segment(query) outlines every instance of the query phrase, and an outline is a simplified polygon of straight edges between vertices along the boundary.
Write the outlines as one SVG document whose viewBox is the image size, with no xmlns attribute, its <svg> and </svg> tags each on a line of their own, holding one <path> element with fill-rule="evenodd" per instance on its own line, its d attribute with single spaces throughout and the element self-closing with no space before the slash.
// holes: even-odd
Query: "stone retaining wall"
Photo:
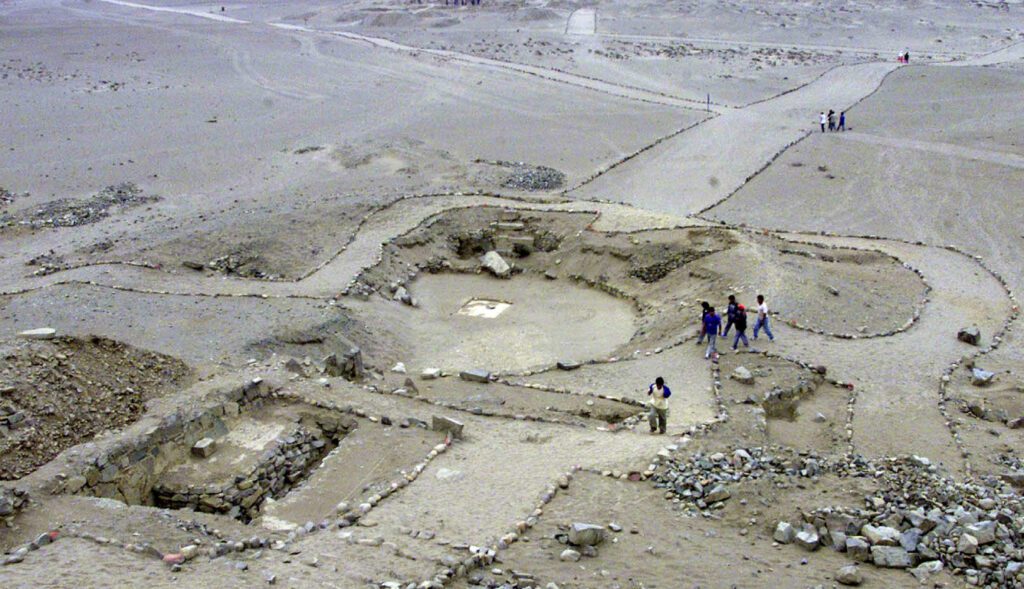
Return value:
<svg viewBox="0 0 1024 589">
<path fill-rule="evenodd" d="M 281 497 L 298 484 L 350 429 L 338 420 L 319 420 L 316 427 L 301 427 L 292 434 L 278 439 L 276 445 L 265 452 L 250 473 L 234 477 L 229 481 L 221 484 L 195 488 L 190 485 L 186 488 L 174 487 L 159 484 L 152 488 L 153 503 L 157 506 L 177 509 L 186 508 L 202 512 L 224 514 L 247 522 L 257 516 L 264 500 L 273 497 Z"/>
<path fill-rule="evenodd" d="M 244 409 L 259 408 L 272 391 L 262 379 L 257 378 L 240 387 L 229 390 L 214 404 L 194 409 L 187 413 L 176 413 L 161 420 L 159 424 L 138 434 L 125 436 L 86 464 L 75 474 L 66 477 L 60 491 L 115 499 L 131 504 L 152 504 L 151 491 L 160 475 L 168 466 L 181 462 L 187 455 L 193 444 L 213 431 L 224 429 L 223 418 L 236 416 Z"/>
<path fill-rule="evenodd" d="M 9 527 L 12 527 L 14 518 L 29 505 L 29 495 L 27 491 L 19 488 L 12 488 L 0 487 L 0 522 Z"/>
</svg>

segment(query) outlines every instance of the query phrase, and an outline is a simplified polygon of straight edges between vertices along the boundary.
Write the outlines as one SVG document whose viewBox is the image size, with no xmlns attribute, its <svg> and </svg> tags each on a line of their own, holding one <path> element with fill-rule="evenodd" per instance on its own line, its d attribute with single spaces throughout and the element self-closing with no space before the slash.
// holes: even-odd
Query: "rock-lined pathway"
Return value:
<svg viewBox="0 0 1024 589">
<path fill-rule="evenodd" d="M 921 270 L 933 288 L 930 302 L 925 308 L 918 323 L 908 331 L 887 338 L 844 340 L 801 336 L 777 322 L 777 340 L 768 349 L 828 367 L 830 377 L 853 383 L 858 394 L 854 421 L 854 443 L 859 452 L 869 456 L 895 455 L 913 453 L 925 456 L 959 470 L 963 463 L 956 446 L 950 442 L 950 432 L 939 409 L 938 380 L 945 368 L 974 349 L 956 340 L 956 330 L 966 325 L 977 324 L 986 335 L 994 333 L 1010 313 L 1010 301 L 997 280 L 967 256 L 940 248 L 909 245 L 893 241 L 781 235 L 793 239 L 847 247 L 876 248 L 893 255 Z M 912 421 L 913 428 L 902 427 Z"/>
<path fill-rule="evenodd" d="M 574 198 L 620 200 L 647 210 L 685 214 L 699 212 L 727 198 L 790 146 L 818 128 L 817 113 L 824 109 L 844 110 L 871 94 L 898 65 L 890 63 L 868 63 L 834 68 L 820 78 L 798 90 L 742 109 L 729 109 L 626 163 L 616 167 L 568 194 Z"/>
<path fill-rule="evenodd" d="M 597 10 L 594 8 L 580 8 L 571 13 L 567 22 L 566 29 L 566 34 L 573 35 L 592 35 L 596 33 L 597 23 Z"/>
</svg>

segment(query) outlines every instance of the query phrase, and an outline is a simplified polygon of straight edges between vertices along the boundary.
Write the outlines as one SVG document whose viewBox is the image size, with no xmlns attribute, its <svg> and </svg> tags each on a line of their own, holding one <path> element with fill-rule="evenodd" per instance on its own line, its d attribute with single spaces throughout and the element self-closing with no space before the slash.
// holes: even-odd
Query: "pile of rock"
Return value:
<svg viewBox="0 0 1024 589">
<path fill-rule="evenodd" d="M 364 377 L 365 371 L 361 351 L 359 347 L 353 347 L 343 354 L 340 360 L 336 354 L 331 354 L 324 358 L 324 364 L 323 373 L 332 377 L 341 377 L 351 381 L 359 381 Z"/>
<path fill-rule="evenodd" d="M 388 286 L 393 300 L 398 301 L 404 304 L 414 307 L 419 307 L 419 301 L 414 297 L 413 297 L 404 284 L 397 282 L 393 282 Z"/>
<path fill-rule="evenodd" d="M 96 222 L 109 216 L 114 209 L 126 209 L 158 201 L 161 197 L 143 194 L 142 189 L 130 182 L 108 186 L 98 193 L 84 200 L 68 199 L 57 199 L 14 219 L 18 224 L 28 226 L 34 229 L 48 227 L 74 227 Z"/>
<path fill-rule="evenodd" d="M 2 187 L 0 187 L 0 206 L 6 206 L 12 204 L 15 200 L 17 195 Z"/>
<path fill-rule="evenodd" d="M 565 174 L 555 169 L 544 166 L 532 166 L 522 163 L 517 163 L 513 165 L 513 170 L 503 182 L 503 187 L 530 191 L 553 190 L 561 188 L 565 181 Z"/>
<path fill-rule="evenodd" d="M 583 557 L 597 557 L 597 546 L 605 540 L 605 528 L 598 525 L 576 522 L 565 528 L 563 532 L 556 534 L 555 538 L 559 543 L 571 546 L 561 551 L 560 560 L 570 562 L 577 562 Z"/>
<path fill-rule="evenodd" d="M 669 497 L 678 501 L 692 504 L 703 511 L 724 508 L 723 502 L 732 497 L 726 485 L 766 477 L 815 477 L 823 472 L 823 460 L 813 455 L 787 457 L 783 454 L 770 454 L 766 448 L 758 448 L 737 449 L 728 454 L 720 452 L 710 454 L 696 453 L 686 458 L 670 456 L 662 461 L 663 466 L 653 477 L 656 487 L 664 489 Z"/>
<path fill-rule="evenodd" d="M 881 492 L 866 498 L 864 509 L 822 508 L 805 514 L 798 528 L 788 522 L 779 522 L 772 537 L 779 543 L 794 543 L 809 551 L 825 546 L 847 553 L 853 560 L 872 563 L 879 567 L 908 569 L 921 580 L 943 569 L 965 576 L 970 585 L 989 587 L 1016 586 L 1024 581 L 1024 506 L 1018 494 L 990 485 L 956 481 L 939 475 L 925 458 L 911 457 L 881 460 L 875 463 L 855 461 L 840 469 L 845 476 L 870 477 L 879 483 Z"/>
</svg>

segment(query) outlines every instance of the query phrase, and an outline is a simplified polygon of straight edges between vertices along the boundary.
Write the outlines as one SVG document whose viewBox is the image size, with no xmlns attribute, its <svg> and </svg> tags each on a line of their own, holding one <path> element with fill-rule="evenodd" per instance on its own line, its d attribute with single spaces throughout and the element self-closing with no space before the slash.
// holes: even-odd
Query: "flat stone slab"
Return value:
<svg viewBox="0 0 1024 589">
<path fill-rule="evenodd" d="M 462 438 L 464 426 L 462 422 L 443 416 L 435 416 L 432 417 L 432 430 L 451 434 L 452 438 Z"/>
<path fill-rule="evenodd" d="M 56 330 L 52 328 L 38 328 L 36 329 L 32 329 L 19 332 L 18 337 L 25 339 L 36 340 L 48 340 L 56 338 Z"/>
<path fill-rule="evenodd" d="M 471 369 L 471 370 L 460 371 L 460 378 L 465 381 L 484 383 L 489 383 L 491 378 L 491 373 L 488 371 L 480 369 Z"/>
</svg>

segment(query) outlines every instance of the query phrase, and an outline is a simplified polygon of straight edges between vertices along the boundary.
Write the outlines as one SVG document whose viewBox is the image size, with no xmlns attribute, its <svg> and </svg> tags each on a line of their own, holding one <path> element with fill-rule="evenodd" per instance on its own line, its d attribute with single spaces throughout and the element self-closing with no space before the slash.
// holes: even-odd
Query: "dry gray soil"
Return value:
<svg viewBox="0 0 1024 589">
<path fill-rule="evenodd" d="M 572 1 L 405 2 L 0 0 L 0 461 L 0 587 L 308 587 L 378 589 L 765 587 L 1024 587 L 1024 384 L 1017 293 L 1024 287 L 1020 189 L 1024 184 L 1024 8 L 1015 1 L 816 2 Z M 722 335 L 715 350 L 698 341 L 703 300 L 724 311 L 728 294 L 747 307 L 749 346 Z M 649 431 L 649 384 L 660 375 L 672 389 L 664 435 Z M 767 296 L 772 337 L 754 332 L 757 294 Z M 819 132 L 818 112 L 845 111 L 845 132 Z M 601 541 L 592 547 L 569 531 L 578 522 L 599 526 Z"/>
</svg>

